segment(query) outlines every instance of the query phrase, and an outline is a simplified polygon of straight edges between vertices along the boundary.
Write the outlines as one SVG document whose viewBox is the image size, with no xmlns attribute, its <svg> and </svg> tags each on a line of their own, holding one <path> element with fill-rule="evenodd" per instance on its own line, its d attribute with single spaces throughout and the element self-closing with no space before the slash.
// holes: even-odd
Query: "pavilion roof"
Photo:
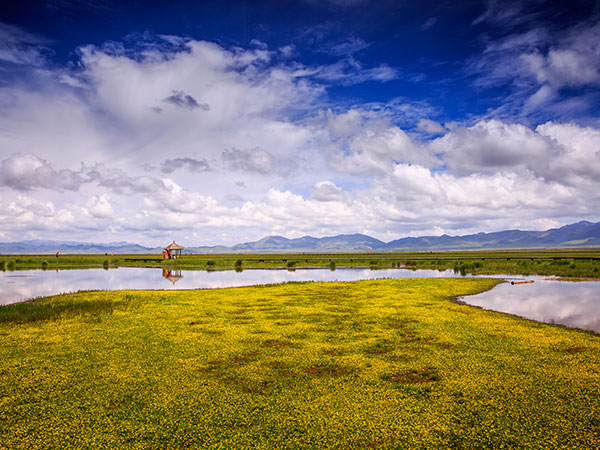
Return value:
<svg viewBox="0 0 600 450">
<path fill-rule="evenodd" d="M 174 284 L 182 278 L 183 278 L 183 276 L 177 275 L 171 275 L 173 276 L 168 276 L 167 279 L 173 283 L 171 284 Z"/>
<path fill-rule="evenodd" d="M 176 241 L 174 241 L 166 247 L 165 246 L 165 250 L 181 250 L 185 249 L 174 242 Z"/>
</svg>

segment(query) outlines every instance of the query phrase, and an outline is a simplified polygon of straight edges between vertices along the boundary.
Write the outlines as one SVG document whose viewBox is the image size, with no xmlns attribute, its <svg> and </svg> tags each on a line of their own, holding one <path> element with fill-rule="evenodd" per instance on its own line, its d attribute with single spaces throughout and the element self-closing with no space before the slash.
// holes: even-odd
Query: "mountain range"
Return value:
<svg viewBox="0 0 600 450">
<path fill-rule="evenodd" d="M 320 238 L 308 236 L 294 239 L 290 239 L 280 236 L 268 236 L 257 241 L 238 244 L 230 247 L 224 246 L 189 246 L 184 249 L 185 253 L 253 253 L 332 252 L 388 252 L 511 249 L 542 248 L 565 248 L 600 247 L 600 222 L 596 223 L 581 220 L 580 222 L 544 231 L 528 231 L 514 230 L 458 236 L 443 235 L 439 236 L 405 237 L 387 243 L 363 234 L 340 235 Z M 125 254 L 145 254 L 160 253 L 163 249 L 159 247 L 151 248 L 127 242 L 93 243 L 31 240 L 27 241 L 0 243 L 0 254 L 52 254 L 57 251 L 68 254 L 102 254 L 106 253 Z"/>
</svg>

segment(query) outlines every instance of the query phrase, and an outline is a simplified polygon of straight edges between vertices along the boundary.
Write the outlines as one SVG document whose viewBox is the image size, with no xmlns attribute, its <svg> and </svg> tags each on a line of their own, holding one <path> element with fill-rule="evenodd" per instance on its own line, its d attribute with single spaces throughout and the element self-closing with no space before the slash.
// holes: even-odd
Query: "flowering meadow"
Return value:
<svg viewBox="0 0 600 450">
<path fill-rule="evenodd" d="M 23 304 L 0 307 L 0 449 L 245 449 L 366 449 L 490 449 L 600 449 L 600 337 L 593 333 L 538 323 L 453 302 L 451 298 L 492 288 L 499 280 L 481 279 L 405 279 L 333 283 L 298 283 L 212 290 L 84 292 L 40 299 Z"/>
</svg>

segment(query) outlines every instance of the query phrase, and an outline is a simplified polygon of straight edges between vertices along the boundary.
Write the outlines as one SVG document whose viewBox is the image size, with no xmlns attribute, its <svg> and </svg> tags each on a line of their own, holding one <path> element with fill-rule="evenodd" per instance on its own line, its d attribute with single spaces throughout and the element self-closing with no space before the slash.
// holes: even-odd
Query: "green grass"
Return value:
<svg viewBox="0 0 600 450">
<path fill-rule="evenodd" d="M 453 269 L 457 272 L 481 274 L 498 274 L 553 275 L 572 278 L 600 278 L 600 249 L 569 249 L 563 250 L 462 251 L 458 252 L 386 253 L 277 254 L 247 254 L 185 255 L 179 260 L 161 260 L 159 255 L 62 255 L 58 257 L 46 255 L 0 255 L 0 270 L 47 269 L 66 269 L 135 266 L 209 270 L 258 269 L 263 268 L 314 267 L 329 268 L 333 262 L 337 268 L 352 267 L 369 267 L 378 269 L 407 267 L 413 269 L 433 269 L 438 270 Z M 157 259 L 157 261 L 143 261 L 144 258 Z"/>
<path fill-rule="evenodd" d="M 498 280 L 480 279 L 414 279 L 410 280 L 379 280 L 344 283 L 299 283 L 213 290 L 88 292 L 58 296 L 0 308 L 0 449 L 101 448 L 145 449 L 216 448 L 396 449 L 483 448 L 591 449 L 600 447 L 600 337 L 591 333 L 533 322 L 452 302 L 447 298 L 491 288 Z"/>
</svg>

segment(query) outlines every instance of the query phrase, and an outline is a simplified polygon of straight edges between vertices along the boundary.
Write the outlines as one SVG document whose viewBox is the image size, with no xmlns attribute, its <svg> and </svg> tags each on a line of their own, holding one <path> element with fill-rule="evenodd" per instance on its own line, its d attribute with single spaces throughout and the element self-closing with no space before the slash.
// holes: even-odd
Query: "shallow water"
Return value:
<svg viewBox="0 0 600 450">
<path fill-rule="evenodd" d="M 508 282 L 498 285 L 494 289 L 472 296 L 461 297 L 460 300 L 471 305 L 479 306 L 486 309 L 513 314 L 542 322 L 563 324 L 567 326 L 592 330 L 600 334 L 600 282 L 569 282 L 553 280 L 541 277 L 527 277 L 528 281 L 533 279 L 535 283 L 512 285 Z"/>
<path fill-rule="evenodd" d="M 380 278 L 422 278 L 461 277 L 452 271 L 393 269 L 374 270 L 366 269 L 338 269 L 334 271 L 327 269 L 269 270 L 261 269 L 250 269 L 242 271 L 167 270 L 152 268 L 138 268 L 125 267 L 116 269 L 82 269 L 55 271 L 30 270 L 11 272 L 0 272 L 0 305 L 14 303 L 41 296 L 46 296 L 82 290 L 162 289 L 182 289 L 215 288 L 246 286 L 261 284 L 280 283 L 290 281 L 351 281 Z"/>
<path fill-rule="evenodd" d="M 332 271 L 325 269 L 269 270 L 251 269 L 240 272 L 230 271 L 218 271 L 168 270 L 149 268 L 131 268 L 105 269 L 85 269 L 54 271 L 33 270 L 10 272 L 0 272 L 0 306 L 37 297 L 84 290 L 161 289 L 187 289 L 233 287 L 294 281 L 351 281 L 382 278 L 436 278 L 463 277 L 450 270 L 440 271 L 434 270 L 386 269 L 379 270 L 342 268 Z M 600 282 L 563 282 L 535 276 L 527 276 L 535 283 L 514 285 L 504 283 L 487 292 L 471 296 L 462 297 L 461 301 L 488 309 L 514 314 L 543 322 L 564 324 L 568 326 L 593 330 L 600 333 Z M 505 275 L 493 275 L 507 280 L 524 278 Z"/>
</svg>

